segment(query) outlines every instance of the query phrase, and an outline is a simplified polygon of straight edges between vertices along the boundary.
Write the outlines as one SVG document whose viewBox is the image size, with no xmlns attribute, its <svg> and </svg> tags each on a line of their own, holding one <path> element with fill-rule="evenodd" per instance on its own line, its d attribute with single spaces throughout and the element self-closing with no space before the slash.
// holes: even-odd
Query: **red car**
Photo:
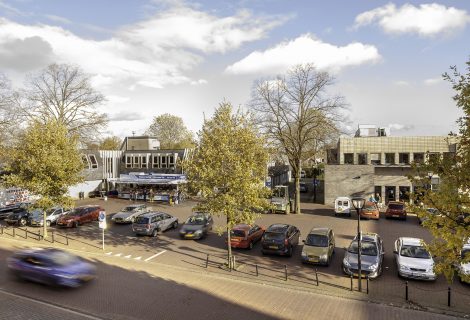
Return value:
<svg viewBox="0 0 470 320">
<path fill-rule="evenodd" d="M 240 224 L 233 227 L 231 231 L 231 247 L 238 248 L 247 248 L 252 249 L 255 242 L 259 241 L 265 232 L 265 228 L 255 225 Z"/>
<path fill-rule="evenodd" d="M 62 227 L 77 227 L 82 224 L 93 221 L 98 221 L 99 212 L 105 210 L 99 206 L 88 205 L 90 206 L 84 206 L 78 207 L 72 210 L 66 214 L 60 217 L 57 222 L 57 226 Z"/>
<path fill-rule="evenodd" d="M 388 204 L 385 214 L 386 219 L 391 218 L 399 218 L 403 220 L 407 220 L 407 214 L 405 206 L 406 205 L 402 202 L 394 201 L 390 201 Z"/>
</svg>

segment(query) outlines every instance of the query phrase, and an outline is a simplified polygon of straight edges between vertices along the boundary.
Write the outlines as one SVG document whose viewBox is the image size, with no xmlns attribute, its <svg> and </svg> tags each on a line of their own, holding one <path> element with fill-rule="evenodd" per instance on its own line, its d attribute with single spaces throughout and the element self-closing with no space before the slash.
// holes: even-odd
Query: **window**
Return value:
<svg viewBox="0 0 470 320">
<path fill-rule="evenodd" d="M 166 168 L 167 166 L 167 157 L 165 156 L 161 156 L 161 168 Z"/>
<path fill-rule="evenodd" d="M 409 158 L 409 153 L 399 153 L 399 163 L 402 164 L 408 164 L 410 163 Z"/>
<path fill-rule="evenodd" d="M 157 155 L 153 155 L 153 159 L 152 166 L 154 168 L 158 168 L 159 166 L 159 156 Z"/>
<path fill-rule="evenodd" d="M 443 155 L 443 159 L 446 161 L 455 161 L 455 153 L 453 152 L 444 152 Z"/>
<path fill-rule="evenodd" d="M 171 155 L 169 157 L 169 164 L 171 164 L 169 165 L 174 164 L 174 157 L 175 156 Z"/>
<path fill-rule="evenodd" d="M 84 154 L 81 155 L 83 163 L 85 167 L 85 169 L 90 169 L 90 164 L 88 159 L 86 155 Z"/>
<path fill-rule="evenodd" d="M 431 162 L 437 161 L 440 158 L 440 154 L 438 153 L 429 153 L 428 156 L 428 161 Z"/>
<path fill-rule="evenodd" d="M 90 154 L 88 156 L 90 160 L 91 164 L 91 168 L 98 168 L 98 164 L 95 156 L 96 155 Z"/>
<path fill-rule="evenodd" d="M 132 164 L 132 157 L 130 156 L 126 156 L 126 168 L 131 168 Z"/>
<path fill-rule="evenodd" d="M 372 153 L 370 154 L 371 160 L 371 164 L 376 165 L 380 165 L 381 163 L 381 154 L 379 153 Z"/>
<path fill-rule="evenodd" d="M 133 159 L 133 163 L 132 167 L 134 168 L 138 168 L 139 166 L 139 156 L 134 156 Z"/>
<path fill-rule="evenodd" d="M 361 165 L 366 165 L 367 163 L 367 153 L 359 153 L 358 156 L 358 164 Z"/>
<path fill-rule="evenodd" d="M 424 163 L 424 153 L 414 153 L 413 156 L 413 161 L 416 163 Z"/>
<path fill-rule="evenodd" d="M 354 163 L 353 158 L 353 153 L 345 153 L 344 156 L 344 164 L 352 164 Z"/>
<path fill-rule="evenodd" d="M 146 156 L 142 156 L 141 159 L 141 167 L 143 168 L 147 168 L 147 158 Z"/>
<path fill-rule="evenodd" d="M 385 164 L 395 164 L 395 154 L 393 153 L 385 153 Z"/>
</svg>

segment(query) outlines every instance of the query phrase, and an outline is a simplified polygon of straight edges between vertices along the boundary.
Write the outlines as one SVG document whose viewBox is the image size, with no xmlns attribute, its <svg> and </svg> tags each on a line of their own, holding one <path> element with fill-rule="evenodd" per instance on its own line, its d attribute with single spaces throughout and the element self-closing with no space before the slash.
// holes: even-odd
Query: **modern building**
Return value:
<svg viewBox="0 0 470 320">
<path fill-rule="evenodd" d="M 368 197 L 372 195 L 380 194 L 382 201 L 386 203 L 392 200 L 409 201 L 409 193 L 413 191 L 413 187 L 407 176 L 411 171 L 411 163 L 424 163 L 429 157 L 446 156 L 456 152 L 458 137 L 454 136 L 390 136 L 390 128 L 382 128 L 372 125 L 360 125 L 354 137 L 341 137 L 337 143 L 337 147 L 329 152 L 327 162 L 325 166 L 325 204 L 333 204 L 336 197 L 343 196 L 353 197 L 357 196 Z M 438 184 L 438 176 L 432 176 L 432 184 Z"/>
</svg>

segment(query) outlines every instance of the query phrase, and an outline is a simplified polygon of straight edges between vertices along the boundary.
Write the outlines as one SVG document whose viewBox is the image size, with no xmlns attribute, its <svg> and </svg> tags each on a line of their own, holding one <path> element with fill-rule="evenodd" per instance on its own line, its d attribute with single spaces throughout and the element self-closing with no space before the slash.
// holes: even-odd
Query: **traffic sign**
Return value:
<svg viewBox="0 0 470 320">
<path fill-rule="evenodd" d="M 107 226 L 106 221 L 106 215 L 105 211 L 100 211 L 99 214 L 98 219 L 99 217 L 99 228 L 104 229 L 106 229 Z"/>
</svg>

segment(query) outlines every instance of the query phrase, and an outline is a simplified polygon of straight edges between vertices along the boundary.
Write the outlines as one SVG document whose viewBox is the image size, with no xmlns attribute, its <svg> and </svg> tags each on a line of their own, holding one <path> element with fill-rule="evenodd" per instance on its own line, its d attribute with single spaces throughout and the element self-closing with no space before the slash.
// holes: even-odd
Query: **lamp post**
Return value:
<svg viewBox="0 0 470 320">
<path fill-rule="evenodd" d="M 362 288 L 361 261 L 361 240 L 360 219 L 360 213 L 365 203 L 365 199 L 363 198 L 353 198 L 352 201 L 353 207 L 356 209 L 358 218 L 357 223 L 358 221 L 357 228 L 357 232 L 358 254 L 358 289 L 361 293 L 362 292 Z"/>
<path fill-rule="evenodd" d="M 432 178 L 434 175 L 434 173 L 430 171 L 430 172 L 427 173 L 429 180 L 429 190 L 432 191 Z"/>
</svg>

